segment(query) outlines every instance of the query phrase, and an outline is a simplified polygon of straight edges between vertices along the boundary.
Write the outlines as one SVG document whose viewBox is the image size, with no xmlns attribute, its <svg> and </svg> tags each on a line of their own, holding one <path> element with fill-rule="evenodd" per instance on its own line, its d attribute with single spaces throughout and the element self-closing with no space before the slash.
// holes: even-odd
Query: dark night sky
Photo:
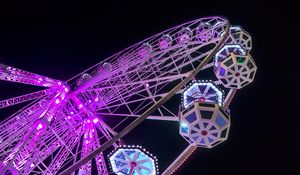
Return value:
<svg viewBox="0 0 300 175">
<path fill-rule="evenodd" d="M 228 141 L 211 150 L 201 149 L 189 159 L 188 163 L 181 167 L 177 174 L 188 175 L 241 174 L 270 174 L 270 172 L 283 172 L 290 175 L 296 163 L 295 158 L 299 156 L 299 114 L 296 110 L 299 105 L 299 63 L 295 41 L 299 31 L 296 20 L 291 17 L 296 17 L 295 5 L 289 4 L 269 3 L 261 1 L 257 3 L 251 1 L 227 2 L 211 0 L 199 1 L 160 2 L 148 1 L 135 3 L 131 2 L 115 1 L 103 4 L 81 4 L 73 2 L 69 4 L 25 4 L 1 5 L 0 26 L 0 62 L 58 79 L 66 80 L 71 77 L 107 57 L 143 39 L 174 26 L 194 19 L 211 15 L 219 15 L 226 16 L 234 24 L 240 25 L 252 35 L 253 41 L 253 49 L 251 53 L 257 64 L 258 70 L 254 83 L 240 90 L 231 105 L 232 119 L 232 125 Z M 160 159 L 160 166 L 163 170 L 171 160 L 186 146 L 186 142 L 177 135 L 177 124 L 165 122 L 147 121 L 140 126 L 127 136 L 128 143 L 141 143 Z M 0 82 L 0 99 L 14 96 L 36 90 L 35 88 L 8 83 Z M 1 120 L 6 117 L 1 112 Z"/>
</svg>

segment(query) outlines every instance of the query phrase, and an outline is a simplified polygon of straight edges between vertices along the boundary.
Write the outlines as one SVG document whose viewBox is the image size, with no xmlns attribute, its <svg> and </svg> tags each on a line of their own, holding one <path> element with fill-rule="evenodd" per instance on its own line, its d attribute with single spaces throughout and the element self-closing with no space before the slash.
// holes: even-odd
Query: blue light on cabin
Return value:
<svg viewBox="0 0 300 175">
<path fill-rule="evenodd" d="M 180 126 L 182 134 L 183 133 L 188 133 L 188 126 L 185 122 L 181 122 Z"/>
</svg>

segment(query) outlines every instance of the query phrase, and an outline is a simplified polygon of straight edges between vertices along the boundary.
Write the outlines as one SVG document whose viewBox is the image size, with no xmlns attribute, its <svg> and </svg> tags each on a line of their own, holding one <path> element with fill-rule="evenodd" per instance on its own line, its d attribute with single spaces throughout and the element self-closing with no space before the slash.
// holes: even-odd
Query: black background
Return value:
<svg viewBox="0 0 300 175">
<path fill-rule="evenodd" d="M 42 3 L 26 3 L 2 4 L 0 8 L 0 62 L 9 65 L 58 79 L 65 80 L 93 65 L 111 55 L 143 39 L 179 24 L 198 18 L 213 15 L 219 15 L 226 16 L 232 24 L 240 25 L 251 34 L 253 41 L 253 49 L 251 53 L 256 62 L 258 69 L 255 81 L 250 85 L 240 90 L 231 105 L 232 123 L 229 139 L 212 150 L 200 149 L 176 173 L 182 175 L 246 174 L 269 174 L 273 172 L 287 174 L 297 174 L 295 170 L 299 155 L 299 89 L 299 56 L 298 52 L 299 24 L 294 4 L 278 2 L 248 1 L 235 1 L 227 2 L 211 0 L 199 0 L 197 1 L 140 1 L 134 2 L 116 1 L 94 4 L 85 4 L 73 2 L 63 4 L 46 1 Z M 158 157 L 160 168 L 163 171 L 187 144 L 177 133 L 177 123 L 167 122 L 147 121 L 126 136 L 125 140 L 131 144 L 141 144 Z M 0 82 L 0 100 L 37 90 L 36 88 L 12 83 Z M 0 110 L 1 120 L 16 109 L 12 108 Z"/>
</svg>

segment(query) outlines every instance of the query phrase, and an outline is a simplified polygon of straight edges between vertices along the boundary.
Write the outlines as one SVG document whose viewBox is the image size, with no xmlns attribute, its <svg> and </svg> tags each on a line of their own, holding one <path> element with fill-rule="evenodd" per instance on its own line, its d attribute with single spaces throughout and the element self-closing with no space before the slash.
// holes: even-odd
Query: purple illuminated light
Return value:
<svg viewBox="0 0 300 175">
<path fill-rule="evenodd" d="M 148 57 L 152 50 L 152 46 L 148 43 L 144 43 L 142 47 L 141 49 L 140 47 L 139 54 L 142 58 L 144 58 Z"/>
<path fill-rule="evenodd" d="M 161 50 L 164 50 L 170 48 L 172 44 L 172 37 L 169 35 L 164 35 L 159 41 L 159 45 Z"/>
<path fill-rule="evenodd" d="M 170 46 L 169 45 L 168 41 L 164 40 L 161 40 L 159 44 L 161 49 L 164 50 L 162 49 L 166 49 Z"/>
<path fill-rule="evenodd" d="M 179 37 L 180 43 L 181 43 L 189 39 L 190 38 L 188 34 L 184 34 L 180 36 L 180 39 Z"/>
<path fill-rule="evenodd" d="M 41 78 L 42 77 L 38 78 L 38 83 L 40 83 L 44 80 Z"/>
<path fill-rule="evenodd" d="M 179 44 L 186 44 L 190 41 L 192 34 L 191 29 L 187 28 L 184 29 L 180 32 L 178 38 L 179 36 L 178 40 Z"/>
<path fill-rule="evenodd" d="M 70 91 L 69 90 L 67 86 L 64 90 L 66 92 Z"/>
</svg>

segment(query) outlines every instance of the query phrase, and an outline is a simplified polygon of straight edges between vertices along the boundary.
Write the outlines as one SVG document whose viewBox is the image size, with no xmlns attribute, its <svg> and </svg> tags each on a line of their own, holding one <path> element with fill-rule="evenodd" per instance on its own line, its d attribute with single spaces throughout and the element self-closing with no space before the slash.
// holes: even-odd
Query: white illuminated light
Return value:
<svg viewBox="0 0 300 175">
<path fill-rule="evenodd" d="M 38 80 L 38 83 L 42 83 L 40 82 L 44 80 L 40 77 Z"/>
<path fill-rule="evenodd" d="M 54 118 L 51 116 L 46 120 L 50 121 Z"/>
<path fill-rule="evenodd" d="M 40 122 L 40 125 L 39 123 L 36 129 L 39 130 L 43 128 L 43 126 Z"/>
<path fill-rule="evenodd" d="M 97 96 L 95 99 L 95 101 L 96 103 L 99 99 Z"/>
<path fill-rule="evenodd" d="M 79 109 L 80 109 L 84 106 L 82 104 L 79 104 Z"/>
<path fill-rule="evenodd" d="M 232 30 L 238 31 L 241 31 L 241 27 L 239 26 L 231 26 L 230 28 L 230 32 Z M 221 35 L 222 38 L 225 33 L 224 31 Z"/>
<path fill-rule="evenodd" d="M 232 26 L 231 25 L 230 30 L 235 30 L 240 31 L 241 29 L 241 27 L 239 26 Z"/>
<path fill-rule="evenodd" d="M 93 123 L 95 123 L 95 124 L 99 122 L 99 120 L 100 119 L 97 118 L 93 119 Z"/>
<path fill-rule="evenodd" d="M 66 92 L 70 91 L 69 90 L 67 86 L 64 90 Z"/>
<path fill-rule="evenodd" d="M 59 98 L 58 100 L 57 98 L 55 101 L 56 104 L 59 104 L 60 102 Z"/>
</svg>

